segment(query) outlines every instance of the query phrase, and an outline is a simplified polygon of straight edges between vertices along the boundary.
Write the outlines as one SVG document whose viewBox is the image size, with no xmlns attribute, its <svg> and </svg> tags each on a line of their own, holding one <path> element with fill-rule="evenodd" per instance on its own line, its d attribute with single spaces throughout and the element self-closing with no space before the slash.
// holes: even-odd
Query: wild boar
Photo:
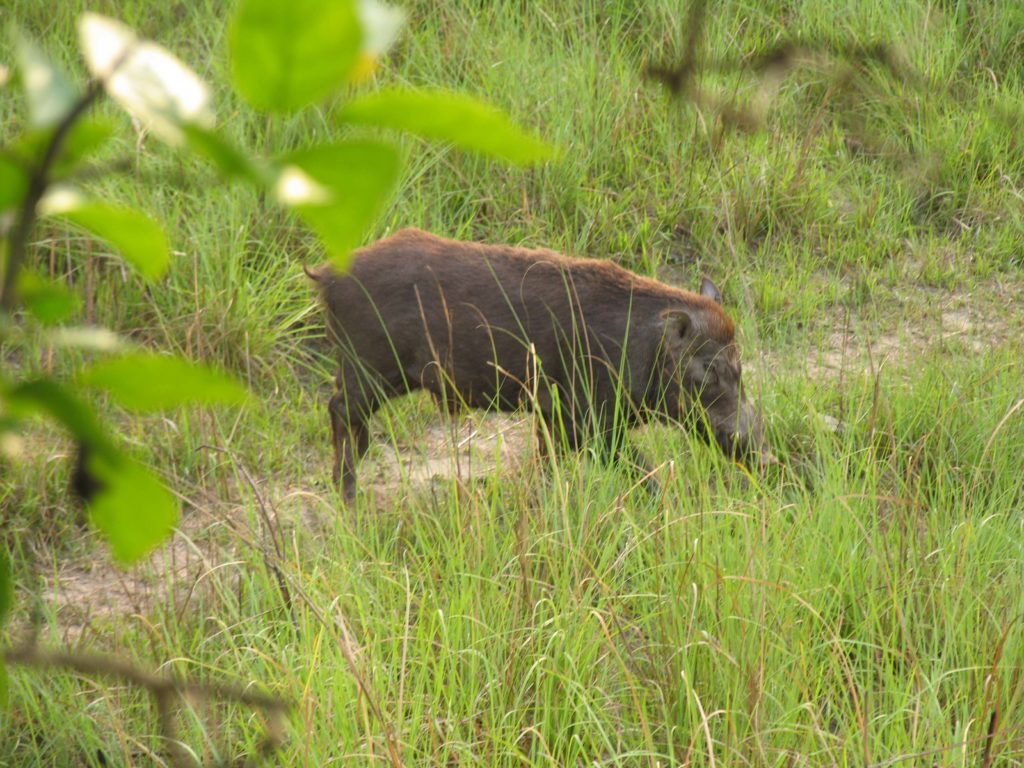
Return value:
<svg viewBox="0 0 1024 768">
<path fill-rule="evenodd" d="M 356 463 L 369 447 L 368 419 L 386 399 L 420 389 L 429 390 L 442 407 L 454 412 L 462 406 L 514 410 L 524 406 L 537 410 L 559 445 L 577 450 L 587 438 L 609 458 L 629 448 L 624 438 L 627 428 L 652 418 L 680 420 L 736 458 L 765 456 L 761 420 L 745 398 L 733 323 L 722 309 L 719 289 L 704 277 L 699 294 L 671 287 L 603 260 L 570 258 L 552 251 L 454 241 L 414 229 L 404 229 L 355 253 L 348 272 L 341 274 L 327 266 L 305 271 L 319 286 L 326 309 L 328 332 L 338 351 L 337 392 L 328 402 L 334 449 L 333 480 L 350 500 L 356 489 Z"/>
</svg>

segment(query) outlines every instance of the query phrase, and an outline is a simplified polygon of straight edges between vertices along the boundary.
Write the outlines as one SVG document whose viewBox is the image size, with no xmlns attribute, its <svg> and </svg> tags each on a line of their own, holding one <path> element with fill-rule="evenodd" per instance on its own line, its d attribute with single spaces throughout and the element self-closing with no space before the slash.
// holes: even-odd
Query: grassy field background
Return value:
<svg viewBox="0 0 1024 768">
<path fill-rule="evenodd" d="M 1024 80 L 1024 6 L 1008 2 L 721 2 L 710 7 L 703 34 L 702 108 L 644 77 L 645 66 L 682 60 L 688 4 L 665 0 L 421 1 L 407 2 L 408 29 L 378 80 L 457 88 L 494 102 L 562 148 L 558 161 L 519 171 L 404 137 L 409 169 L 373 236 L 412 224 L 448 236 L 549 247 L 614 261 L 687 287 L 707 273 L 721 285 L 740 332 L 750 384 L 784 469 L 752 476 L 670 426 L 650 426 L 634 436 L 658 467 L 664 493 L 646 497 L 618 470 L 575 456 L 542 471 L 532 455 L 529 415 L 441 418 L 425 396 L 393 403 L 375 421 L 358 505 L 347 511 L 329 485 L 326 403 L 331 369 L 317 305 L 299 265 L 323 259 L 314 237 L 248 190 L 215 184 L 208 170 L 124 129 L 109 156 L 130 158 L 130 171 L 96 184 L 102 194 L 140 206 L 165 221 L 177 258 L 165 283 L 148 290 L 97 242 L 45 225 L 37 231 L 34 263 L 83 290 L 78 321 L 108 325 L 140 343 L 220 364 L 241 376 L 258 396 L 246 411 L 191 410 L 145 420 L 112 413 L 125 440 L 163 472 L 186 506 L 179 535 L 147 565 L 118 572 L 66 496 L 70 447 L 56 431 L 29 434 L 26 460 L 0 478 L 0 533 L 17 560 L 21 625 L 37 613 L 48 644 L 116 653 L 203 679 L 254 683 L 294 702 L 280 764 L 842 766 L 1012 766 L 1024 762 L 1024 334 Z M 73 21 L 83 7 L 120 18 L 169 48 L 215 86 L 221 126 L 238 143 L 267 154 L 338 137 L 333 104 L 290 118 L 257 117 L 229 92 L 222 2 L 9 1 L 3 10 L 80 75 Z M 163 754 L 149 699 L 112 681 L 12 669 L 12 708 L 0 713 L 0 765 L 149 765 Z M 181 736 L 202 760 L 229 762 L 257 754 L 263 726 L 249 710 L 213 706 L 180 716 Z M 824 56 L 790 71 L 754 130 L 737 130 L 708 100 L 751 106 L 762 81 L 737 65 L 796 38 Z M 67 351 L 8 349 L 0 363 L 23 371 L 73 369 Z M 14 135 L 22 105 L 5 93 L 0 110 L 4 138 Z M 896 74 L 864 51 L 888 50 Z"/>
</svg>

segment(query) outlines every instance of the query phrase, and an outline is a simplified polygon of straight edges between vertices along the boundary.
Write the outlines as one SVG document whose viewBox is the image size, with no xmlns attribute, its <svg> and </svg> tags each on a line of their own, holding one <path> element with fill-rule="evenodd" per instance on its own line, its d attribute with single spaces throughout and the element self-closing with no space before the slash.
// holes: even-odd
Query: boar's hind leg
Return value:
<svg viewBox="0 0 1024 768">
<path fill-rule="evenodd" d="M 365 394 L 365 389 L 358 386 L 346 387 L 343 378 L 339 376 L 339 390 L 331 397 L 328 408 L 330 419 L 334 452 L 334 461 L 332 473 L 334 484 L 341 487 L 344 498 L 349 501 L 354 498 L 356 485 L 356 463 L 365 454 L 369 443 L 369 433 L 367 422 L 380 404 L 380 397 L 373 395 Z"/>
</svg>

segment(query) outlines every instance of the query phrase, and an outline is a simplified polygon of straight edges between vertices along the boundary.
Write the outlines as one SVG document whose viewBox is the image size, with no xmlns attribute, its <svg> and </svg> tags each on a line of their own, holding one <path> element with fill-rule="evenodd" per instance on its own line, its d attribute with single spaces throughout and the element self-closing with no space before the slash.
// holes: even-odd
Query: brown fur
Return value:
<svg viewBox="0 0 1024 768">
<path fill-rule="evenodd" d="M 328 328 L 339 352 L 338 391 L 329 403 L 335 453 L 334 477 L 350 498 L 355 490 L 355 464 L 368 445 L 367 419 L 385 399 L 421 388 L 430 391 L 443 407 L 535 407 L 571 448 L 591 433 L 614 452 L 623 448 L 624 428 L 653 416 L 680 418 L 691 414 L 693 402 L 703 403 L 712 433 L 726 449 L 745 448 L 755 425 L 743 402 L 733 324 L 714 299 L 639 276 L 608 261 L 568 258 L 552 251 L 453 241 L 407 228 L 356 253 L 348 273 L 340 274 L 325 266 L 306 272 L 319 285 L 327 310 Z"/>
</svg>

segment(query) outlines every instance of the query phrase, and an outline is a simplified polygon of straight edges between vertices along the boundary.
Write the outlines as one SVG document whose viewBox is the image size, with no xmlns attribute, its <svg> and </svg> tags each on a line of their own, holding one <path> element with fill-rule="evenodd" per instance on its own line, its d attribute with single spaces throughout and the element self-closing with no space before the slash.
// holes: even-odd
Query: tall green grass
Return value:
<svg viewBox="0 0 1024 768">
<path fill-rule="evenodd" d="M 389 733 L 405 765 L 1016 765 L 1024 758 L 1023 482 L 1019 291 L 1024 167 L 1014 125 L 1024 106 L 1016 6 L 957 3 L 727 3 L 711 8 L 703 44 L 709 60 L 738 61 L 787 39 L 888 45 L 925 83 L 894 79 L 868 60 L 848 87 L 836 89 L 827 67 L 791 71 L 758 132 L 721 130 L 716 114 L 670 98 L 642 70 L 682 56 L 687 4 L 672 2 L 478 2 L 408 3 L 409 29 L 380 80 L 458 88 L 488 98 L 563 147 L 560 159 L 540 169 L 515 170 L 404 138 L 409 170 L 374 235 L 412 224 L 446 235 L 551 247 L 604 258 L 690 286 L 705 272 L 723 286 L 782 468 L 751 476 L 670 426 L 652 426 L 633 436 L 656 464 L 664 493 L 644 495 L 627 475 L 584 454 L 541 467 L 529 456 L 465 483 L 396 481 L 346 510 L 326 484 L 329 462 L 325 406 L 330 366 L 314 296 L 297 264 L 322 258 L 312 236 L 243 189 L 216 186 L 203 168 L 125 130 L 109 155 L 133 158 L 132 172 L 97 183 L 102 194 L 141 206 L 163 219 L 179 256 L 164 285 L 146 290 L 96 243 L 52 228 L 39 229 L 34 259 L 85 292 L 80 321 L 106 324 L 147 343 L 226 365 L 250 383 L 259 403 L 241 414 L 190 410 L 165 419 L 118 420 L 122 434 L 184 497 L 193 577 L 184 583 L 169 557 L 142 575 L 170 596 L 94 620 L 76 642 L 206 679 L 256 681 L 295 702 L 282 764 L 389 762 Z M 12 708 L 0 714 L 0 765 L 72 765 L 147 764 L 162 752 L 147 699 L 110 681 L 12 670 Z M 98 557 L 99 544 L 83 536 L 65 491 L 68 451 L 56 434 L 30 434 L 26 463 L 0 481 L 0 531 L 18 559 L 22 620 L 45 579 Z M 337 137 L 332 106 L 285 120 L 256 118 L 227 91 L 221 4 L 88 3 L 125 20 L 172 49 L 218 87 L 218 113 L 229 136 L 264 153 Z M 261 723 L 249 711 L 213 708 L 181 722 L 183 737 L 201 756 L 227 760 L 258 752 Z M 370 479 L 392 449 L 411 452 L 440 417 L 426 398 L 409 398 L 383 410 L 360 479 Z M 73 23 L 81 4 L 15 0 L 4 10 L 74 69 Z M 954 294 L 985 318 L 966 341 L 946 337 L 939 314 Z M 757 86 L 750 74 L 708 66 L 703 86 L 744 102 Z M 71 368 L 65 354 L 7 349 L 4 366 Z M 61 644 L 67 620 L 43 600 L 44 638 Z M 285 547 L 274 554 L 260 504 L 276 509 Z M 20 103 L 0 101 L 4 137 L 12 135 Z M 288 580 L 286 602 L 270 563 Z M 843 372 L 821 362 L 842 354 Z"/>
</svg>

